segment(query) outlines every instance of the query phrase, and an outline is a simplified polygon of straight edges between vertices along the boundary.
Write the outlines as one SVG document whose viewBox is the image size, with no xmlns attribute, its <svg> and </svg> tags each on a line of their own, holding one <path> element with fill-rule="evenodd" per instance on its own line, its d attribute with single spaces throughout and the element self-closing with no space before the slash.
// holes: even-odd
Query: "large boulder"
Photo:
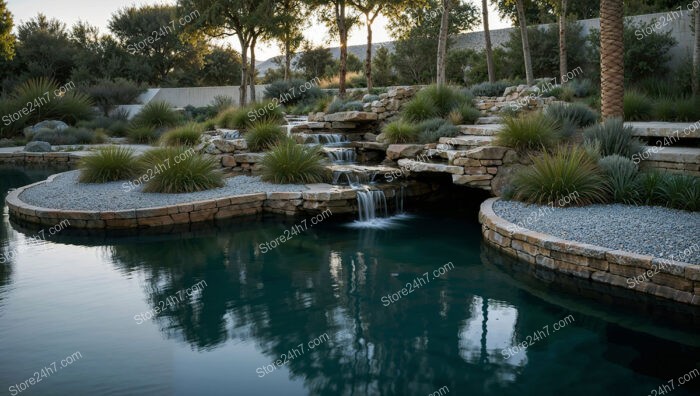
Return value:
<svg viewBox="0 0 700 396">
<path fill-rule="evenodd" d="M 65 122 L 57 120 L 46 120 L 38 123 L 33 126 L 25 128 L 24 132 L 25 136 L 36 133 L 43 129 L 47 129 L 59 132 L 64 130 L 70 127 Z"/>
<path fill-rule="evenodd" d="M 387 158 L 395 161 L 402 158 L 413 158 L 424 149 L 424 145 L 414 144 L 390 144 L 387 150 Z"/>
<path fill-rule="evenodd" d="M 29 152 L 51 152 L 52 150 L 51 144 L 47 142 L 43 141 L 34 141 L 30 142 L 25 146 L 24 151 Z"/>
</svg>

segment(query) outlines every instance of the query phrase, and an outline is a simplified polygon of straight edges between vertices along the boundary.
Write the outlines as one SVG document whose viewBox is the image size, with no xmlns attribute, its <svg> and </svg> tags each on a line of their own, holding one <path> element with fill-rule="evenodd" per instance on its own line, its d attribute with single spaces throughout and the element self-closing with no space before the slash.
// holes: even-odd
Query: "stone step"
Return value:
<svg viewBox="0 0 700 396">
<path fill-rule="evenodd" d="M 633 127 L 635 129 L 634 136 L 645 138 L 654 137 L 667 137 L 677 139 L 700 138 L 700 121 L 694 123 L 668 122 L 626 122 L 625 125 Z"/>
<path fill-rule="evenodd" d="M 443 145 L 443 147 L 438 146 L 438 148 L 442 148 L 446 150 L 452 150 L 462 148 L 469 148 L 480 147 L 484 146 L 491 145 L 496 138 L 492 136 L 470 136 L 464 135 L 462 136 L 454 137 L 450 138 L 446 137 L 441 137 L 439 140 L 439 144 Z"/>
<path fill-rule="evenodd" d="M 414 173 L 430 172 L 437 173 L 447 173 L 455 175 L 460 175 L 464 174 L 464 167 L 460 166 L 456 166 L 436 163 L 431 163 L 416 161 L 408 159 L 400 159 L 398 163 L 400 167 Z"/>
<path fill-rule="evenodd" d="M 641 152 L 645 153 L 640 159 L 647 160 L 665 162 L 671 162 L 693 164 L 700 164 L 700 148 L 676 147 L 668 147 L 648 146 Z"/>
<path fill-rule="evenodd" d="M 431 149 L 427 150 L 427 157 L 437 157 L 448 160 L 451 165 L 455 158 L 461 158 L 466 156 L 469 150 L 444 150 L 439 148 L 437 149 Z"/>
<path fill-rule="evenodd" d="M 501 117 L 495 116 L 489 116 L 485 117 L 481 117 L 476 120 L 475 124 L 478 125 L 487 125 L 500 124 L 502 120 Z"/>
<path fill-rule="evenodd" d="M 487 124 L 483 125 L 462 125 L 458 126 L 460 130 L 463 135 L 480 136 L 494 136 L 500 129 L 502 125 L 500 124 Z"/>
<path fill-rule="evenodd" d="M 389 144 L 388 143 L 384 143 L 364 141 L 355 141 L 357 142 L 352 142 L 352 146 L 358 148 L 366 150 L 383 151 L 383 152 L 387 150 L 389 146 Z"/>
</svg>

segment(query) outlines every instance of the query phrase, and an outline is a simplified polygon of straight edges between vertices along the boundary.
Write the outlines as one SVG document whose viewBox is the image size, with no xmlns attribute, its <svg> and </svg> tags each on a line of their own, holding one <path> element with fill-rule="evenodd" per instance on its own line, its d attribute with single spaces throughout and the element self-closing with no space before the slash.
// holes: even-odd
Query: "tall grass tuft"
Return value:
<svg viewBox="0 0 700 396">
<path fill-rule="evenodd" d="M 328 178 L 328 172 L 323 164 L 325 156 L 319 146 L 310 146 L 300 145 L 289 139 L 284 139 L 267 152 L 263 158 L 262 165 L 263 169 L 262 174 L 262 179 L 269 182 L 280 184 L 293 184 L 316 183 L 325 182 Z"/>
<path fill-rule="evenodd" d="M 187 149 L 183 147 L 166 147 L 151 150 L 143 154 L 141 158 L 142 170 L 154 169 L 154 174 L 143 187 L 143 192 L 152 193 L 186 193 L 207 190 L 221 187 L 225 184 L 219 163 L 215 158 L 194 153 L 191 149 Z"/>
<path fill-rule="evenodd" d="M 553 120 L 541 113 L 531 113 L 516 118 L 510 117 L 504 118 L 504 124 L 496 137 L 497 144 L 521 150 L 547 148 L 553 147 L 558 142 L 557 125 Z"/>
<path fill-rule="evenodd" d="M 668 206 L 673 208 L 694 211 L 700 211 L 700 178 L 689 175 L 668 173 L 663 176 L 662 181 L 659 187 L 661 202 Z"/>
<path fill-rule="evenodd" d="M 199 140 L 203 132 L 202 125 L 195 123 L 189 123 L 189 124 L 170 130 L 161 136 L 161 144 L 168 146 L 193 146 L 199 143 Z"/>
<path fill-rule="evenodd" d="M 171 107 L 168 103 L 160 101 L 153 102 L 150 102 L 144 106 L 142 110 L 133 118 L 132 125 L 136 128 L 148 127 L 154 129 L 166 127 L 172 127 L 176 125 L 180 122 L 180 117 Z"/>
<path fill-rule="evenodd" d="M 630 121 L 643 121 L 651 119 L 654 108 L 654 104 L 652 100 L 643 94 L 633 91 L 625 92 L 624 99 L 624 110 L 625 120 Z"/>
<path fill-rule="evenodd" d="M 402 120 L 398 120 L 386 125 L 383 130 L 383 133 L 386 137 L 387 142 L 394 144 L 399 144 L 417 142 L 419 131 L 417 127 L 411 123 Z"/>
<path fill-rule="evenodd" d="M 589 128 L 584 132 L 585 141 L 598 143 L 600 149 L 600 153 L 603 157 L 615 154 L 625 157 L 631 158 L 633 154 L 640 152 L 643 146 L 640 140 L 633 136 L 634 128 L 625 125 L 621 119 L 610 119 L 605 122 Z"/>
<path fill-rule="evenodd" d="M 608 189 L 614 202 L 629 204 L 633 204 L 640 201 L 640 197 L 637 179 L 638 175 L 638 167 L 632 160 L 618 155 L 610 155 L 599 160 L 598 164 L 606 178 Z"/>
<path fill-rule="evenodd" d="M 259 123 L 255 124 L 246 132 L 245 137 L 248 147 L 252 151 L 257 152 L 266 150 L 273 146 L 286 137 L 285 133 L 279 125 L 267 122 L 269 123 Z"/>
<path fill-rule="evenodd" d="M 138 171 L 138 163 L 133 150 L 125 147 L 115 146 L 110 146 L 98 149 L 95 153 L 85 157 L 80 161 L 80 171 L 79 181 L 83 183 L 103 183 L 121 180 L 126 180 L 132 178 Z"/>
<path fill-rule="evenodd" d="M 402 113 L 402 116 L 406 121 L 419 122 L 439 116 L 439 110 L 435 104 L 428 98 L 424 96 L 416 96 L 406 104 Z"/>
</svg>

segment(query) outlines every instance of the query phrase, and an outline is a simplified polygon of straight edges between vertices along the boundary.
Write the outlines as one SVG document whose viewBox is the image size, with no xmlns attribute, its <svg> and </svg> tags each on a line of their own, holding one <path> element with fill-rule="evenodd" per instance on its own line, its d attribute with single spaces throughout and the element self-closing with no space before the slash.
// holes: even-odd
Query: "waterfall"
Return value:
<svg viewBox="0 0 700 396">
<path fill-rule="evenodd" d="M 352 163 L 356 161 L 356 151 L 352 148 L 337 148 L 331 149 L 326 151 L 329 158 L 332 162 L 337 163 Z"/>
<path fill-rule="evenodd" d="M 372 190 L 367 189 L 363 190 L 357 190 L 357 197 L 359 217 L 359 222 L 371 222 L 379 217 L 388 218 L 388 208 L 385 193 L 381 190 Z"/>
</svg>

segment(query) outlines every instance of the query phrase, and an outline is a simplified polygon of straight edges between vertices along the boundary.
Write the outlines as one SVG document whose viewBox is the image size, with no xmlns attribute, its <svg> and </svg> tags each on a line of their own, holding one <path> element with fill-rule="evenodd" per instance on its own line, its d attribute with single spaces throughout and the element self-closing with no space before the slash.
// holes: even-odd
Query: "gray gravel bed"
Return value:
<svg viewBox="0 0 700 396">
<path fill-rule="evenodd" d="M 140 192 L 141 187 L 128 191 L 121 181 L 101 184 L 78 183 L 79 170 L 58 174 L 52 182 L 39 185 L 26 190 L 18 197 L 24 202 L 41 207 L 71 210 L 83 210 L 102 211 L 123 210 L 167 206 L 183 203 L 219 198 L 237 195 L 267 192 L 297 192 L 307 190 L 304 185 L 282 185 L 263 182 L 259 177 L 237 176 L 226 179 L 224 187 L 215 189 L 191 193 L 177 194 L 145 193 Z"/>
<path fill-rule="evenodd" d="M 694 264 L 700 264 L 700 213 L 683 211 L 661 207 L 635 206 L 618 204 L 560 208 L 554 208 L 536 205 L 528 205 L 520 202 L 499 200 L 493 205 L 494 212 L 499 216 L 524 228 L 566 239 L 616 249 Z"/>
</svg>

